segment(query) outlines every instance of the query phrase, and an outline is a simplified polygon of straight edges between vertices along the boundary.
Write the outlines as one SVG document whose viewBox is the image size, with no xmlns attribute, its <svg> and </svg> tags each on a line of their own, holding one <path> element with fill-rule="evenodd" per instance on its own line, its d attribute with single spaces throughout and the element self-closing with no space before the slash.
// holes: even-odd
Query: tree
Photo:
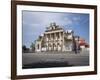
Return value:
<svg viewBox="0 0 100 80">
<path fill-rule="evenodd" d="M 24 44 L 22 47 L 22 52 L 24 52 L 28 49 L 27 48 Z"/>
<path fill-rule="evenodd" d="M 31 43 L 30 47 L 32 52 L 35 52 L 35 44 L 33 43 Z"/>
</svg>

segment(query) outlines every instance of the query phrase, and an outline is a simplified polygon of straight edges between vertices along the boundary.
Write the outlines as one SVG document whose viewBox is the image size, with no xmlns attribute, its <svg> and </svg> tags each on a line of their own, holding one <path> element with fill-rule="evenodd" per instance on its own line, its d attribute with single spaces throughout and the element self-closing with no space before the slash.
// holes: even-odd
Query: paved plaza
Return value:
<svg viewBox="0 0 100 80">
<path fill-rule="evenodd" d="M 56 67 L 62 67 L 77 66 L 88 66 L 89 64 L 89 51 L 82 51 L 79 53 L 75 54 L 75 52 L 47 52 L 33 53 L 23 53 L 22 56 L 22 62 L 24 70 L 26 68 L 41 68 Z"/>
</svg>

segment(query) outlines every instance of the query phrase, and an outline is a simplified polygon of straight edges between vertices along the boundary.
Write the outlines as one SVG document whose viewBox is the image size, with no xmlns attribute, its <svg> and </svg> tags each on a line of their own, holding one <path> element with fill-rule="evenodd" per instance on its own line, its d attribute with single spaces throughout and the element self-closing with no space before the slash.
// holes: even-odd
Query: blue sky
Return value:
<svg viewBox="0 0 100 80">
<path fill-rule="evenodd" d="M 23 24 L 22 29 L 23 27 L 22 31 L 23 29 L 22 36 L 23 36 L 22 45 L 26 45 L 27 47 L 31 47 L 30 46 L 33 41 L 34 44 L 34 42 L 38 37 L 40 35 L 45 31 L 46 27 L 48 27 L 51 22 L 55 22 L 58 26 L 59 25 L 66 30 L 69 29 L 73 30 L 75 35 L 79 35 L 81 37 L 86 40 L 87 43 L 89 43 L 89 14 L 81 13 L 75 13 L 59 12 L 47 12 L 31 11 L 22 11 L 22 26 Z"/>
</svg>

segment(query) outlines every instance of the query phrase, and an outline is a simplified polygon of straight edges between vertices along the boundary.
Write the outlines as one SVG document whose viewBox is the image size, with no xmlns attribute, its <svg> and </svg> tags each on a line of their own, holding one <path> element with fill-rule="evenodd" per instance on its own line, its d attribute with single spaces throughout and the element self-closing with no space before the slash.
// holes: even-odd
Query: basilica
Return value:
<svg viewBox="0 0 100 80">
<path fill-rule="evenodd" d="M 74 33 L 74 31 L 72 30 L 65 30 L 61 27 L 55 23 L 50 23 L 50 24 L 46 29 L 42 35 L 38 37 L 38 38 L 35 42 L 35 51 L 37 52 L 52 51 L 62 51 L 60 52 L 67 51 L 73 51 L 74 47 L 78 47 L 79 45 L 78 41 L 79 43 L 79 36 L 75 36 Z"/>
</svg>

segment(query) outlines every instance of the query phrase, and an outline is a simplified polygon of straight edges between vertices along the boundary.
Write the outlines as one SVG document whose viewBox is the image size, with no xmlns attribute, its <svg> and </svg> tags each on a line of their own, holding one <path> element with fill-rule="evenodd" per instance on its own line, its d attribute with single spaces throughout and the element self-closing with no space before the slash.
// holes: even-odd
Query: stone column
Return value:
<svg viewBox="0 0 100 80">
<path fill-rule="evenodd" d="M 59 41 L 58 41 L 60 49 L 61 51 L 61 32 L 59 32 L 58 36 L 59 34 Z"/>
<path fill-rule="evenodd" d="M 48 35 L 48 52 L 49 50 L 49 41 L 50 35 L 48 33 L 47 37 Z"/>
<path fill-rule="evenodd" d="M 63 31 L 62 40 L 62 51 L 64 51 L 64 33 Z"/>
<path fill-rule="evenodd" d="M 57 49 L 57 44 L 56 37 L 56 33 L 54 33 L 55 40 L 54 41 L 54 42 L 56 46 L 56 51 Z"/>
<path fill-rule="evenodd" d="M 59 32 L 59 40 L 61 37 L 61 32 Z"/>
<path fill-rule="evenodd" d="M 46 40 L 47 38 L 46 42 L 47 46 L 46 47 L 47 52 L 48 50 L 48 41 L 47 37 L 48 39 L 48 34 L 46 34 Z"/>
<path fill-rule="evenodd" d="M 43 35 L 45 36 L 46 48 L 46 52 L 47 50 L 47 34 Z"/>
<path fill-rule="evenodd" d="M 52 45 L 50 44 L 51 38 L 51 34 L 49 32 L 49 44 Z M 52 46 L 48 46 L 49 51 L 50 51 L 50 47 Z"/>
</svg>

